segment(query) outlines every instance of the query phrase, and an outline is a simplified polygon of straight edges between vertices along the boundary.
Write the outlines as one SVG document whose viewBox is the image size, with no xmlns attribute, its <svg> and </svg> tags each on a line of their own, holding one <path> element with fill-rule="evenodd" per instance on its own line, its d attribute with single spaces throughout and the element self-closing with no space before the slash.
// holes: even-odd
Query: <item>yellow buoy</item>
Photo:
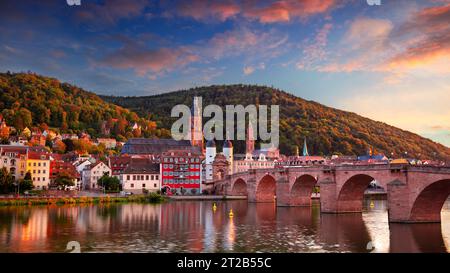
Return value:
<svg viewBox="0 0 450 273">
<path fill-rule="evenodd" d="M 229 216 L 230 218 L 234 216 L 233 210 L 231 209 L 230 208 Z"/>
<path fill-rule="evenodd" d="M 370 208 L 374 208 L 375 206 L 373 200 L 372 201 L 371 199 Z"/>
</svg>

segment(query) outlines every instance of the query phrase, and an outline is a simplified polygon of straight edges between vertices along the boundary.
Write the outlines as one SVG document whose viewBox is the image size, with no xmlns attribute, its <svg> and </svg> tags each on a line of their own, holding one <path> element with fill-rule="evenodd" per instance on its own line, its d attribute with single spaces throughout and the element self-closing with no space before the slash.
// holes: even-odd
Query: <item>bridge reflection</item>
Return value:
<svg viewBox="0 0 450 273">
<path fill-rule="evenodd" d="M 173 202 L 157 205 L 132 204 L 89 206 L 67 206 L 0 208 L 0 252 L 63 252 L 68 241 L 79 240 L 83 251 L 106 252 L 293 252 L 369 252 L 366 247 L 370 241 L 375 247 L 374 252 L 450 252 L 450 202 L 442 214 L 443 224 L 389 224 L 385 205 L 385 201 L 375 200 L 372 207 L 368 201 L 364 213 L 338 214 L 320 214 L 320 202 L 314 201 L 311 207 L 277 207 L 275 203 L 250 203 L 244 201 L 217 201 L 215 211 L 212 202 L 183 201 Z M 231 209 L 234 213 L 233 217 L 228 216 Z"/>
</svg>

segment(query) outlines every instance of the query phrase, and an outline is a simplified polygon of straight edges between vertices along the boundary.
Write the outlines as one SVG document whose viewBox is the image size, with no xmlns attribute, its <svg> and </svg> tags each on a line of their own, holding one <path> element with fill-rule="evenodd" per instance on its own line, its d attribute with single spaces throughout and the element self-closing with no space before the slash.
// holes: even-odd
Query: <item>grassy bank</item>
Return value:
<svg viewBox="0 0 450 273">
<path fill-rule="evenodd" d="M 44 198 L 10 198 L 0 199 L 0 206 L 20 206 L 43 205 L 54 205 L 77 204 L 89 204 L 112 203 L 128 203 L 132 202 L 137 203 L 160 203 L 165 201 L 165 197 L 155 193 L 151 193 L 147 195 L 136 195 L 124 197 L 111 197 L 107 196 L 103 197 L 66 197 Z"/>
</svg>

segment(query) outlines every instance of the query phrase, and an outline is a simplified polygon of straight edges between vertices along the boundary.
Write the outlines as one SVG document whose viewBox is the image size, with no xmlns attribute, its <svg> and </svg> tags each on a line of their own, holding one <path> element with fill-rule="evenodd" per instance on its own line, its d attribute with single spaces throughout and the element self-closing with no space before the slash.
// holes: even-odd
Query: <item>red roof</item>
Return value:
<svg viewBox="0 0 450 273">
<path fill-rule="evenodd" d="M 49 160 L 49 155 L 48 153 L 40 152 L 29 151 L 28 155 L 28 159 L 37 160 Z"/>
</svg>

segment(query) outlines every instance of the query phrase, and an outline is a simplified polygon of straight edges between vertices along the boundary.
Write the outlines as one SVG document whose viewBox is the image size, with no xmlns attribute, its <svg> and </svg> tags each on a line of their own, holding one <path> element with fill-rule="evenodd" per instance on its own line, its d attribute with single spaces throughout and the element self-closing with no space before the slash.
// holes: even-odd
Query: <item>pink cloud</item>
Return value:
<svg viewBox="0 0 450 273">
<path fill-rule="evenodd" d="M 409 67 L 422 67 L 437 64 L 439 60 L 444 58 L 450 62 L 450 4 L 446 5 L 426 8 L 413 15 L 408 22 L 401 26 L 395 34 L 400 35 L 408 36 L 407 41 L 406 48 L 388 60 L 387 66 L 393 69 L 406 69 Z M 445 72 L 449 72 L 450 69 L 441 66 L 436 68 Z"/>
<path fill-rule="evenodd" d="M 236 4 L 230 1 L 221 1 L 196 0 L 192 1 L 182 2 L 176 9 L 176 13 L 181 16 L 186 17 L 191 17 L 199 21 L 207 19 L 209 20 L 214 19 L 219 19 L 220 21 L 224 21 L 236 15 L 240 12 L 240 7 Z"/>
<path fill-rule="evenodd" d="M 223 21 L 235 17 L 239 15 L 250 20 L 256 20 L 262 23 L 288 22 L 296 18 L 300 18 L 304 19 L 314 15 L 328 12 L 337 5 L 337 0 L 287 0 L 271 1 L 267 4 L 263 4 L 259 1 L 235 1 L 231 0 L 225 1 L 195 0 L 176 6 L 175 15 L 186 17 L 190 17 L 198 21 L 211 20 L 217 19 Z M 172 16 L 172 12 L 167 12 L 166 17 Z"/>
<path fill-rule="evenodd" d="M 313 0 L 305 0 L 301 1 L 291 0 L 283 0 L 279 1 L 275 1 L 268 5 L 261 7 L 254 5 L 248 5 L 244 13 L 245 17 L 258 20 L 262 23 L 287 22 L 295 18 L 300 18 L 304 19 L 311 16 L 328 12 L 337 5 L 336 0 L 325 0 L 321 1 Z"/>
<path fill-rule="evenodd" d="M 332 23 L 327 23 L 318 31 L 313 42 L 310 44 L 305 45 L 302 51 L 303 57 L 296 65 L 298 69 L 308 69 L 316 63 L 325 59 L 327 54 L 326 47 L 328 43 L 328 37 L 329 33 L 333 27 Z"/>
<path fill-rule="evenodd" d="M 183 48 L 169 48 L 147 49 L 135 44 L 127 43 L 123 47 L 116 51 L 105 56 L 101 62 L 102 65 L 107 65 L 115 68 L 126 69 L 132 69 L 139 75 L 143 76 L 149 72 L 156 73 L 161 73 L 174 70 L 175 69 L 181 67 L 198 60 L 198 56 L 189 52 L 189 51 Z"/>
</svg>

